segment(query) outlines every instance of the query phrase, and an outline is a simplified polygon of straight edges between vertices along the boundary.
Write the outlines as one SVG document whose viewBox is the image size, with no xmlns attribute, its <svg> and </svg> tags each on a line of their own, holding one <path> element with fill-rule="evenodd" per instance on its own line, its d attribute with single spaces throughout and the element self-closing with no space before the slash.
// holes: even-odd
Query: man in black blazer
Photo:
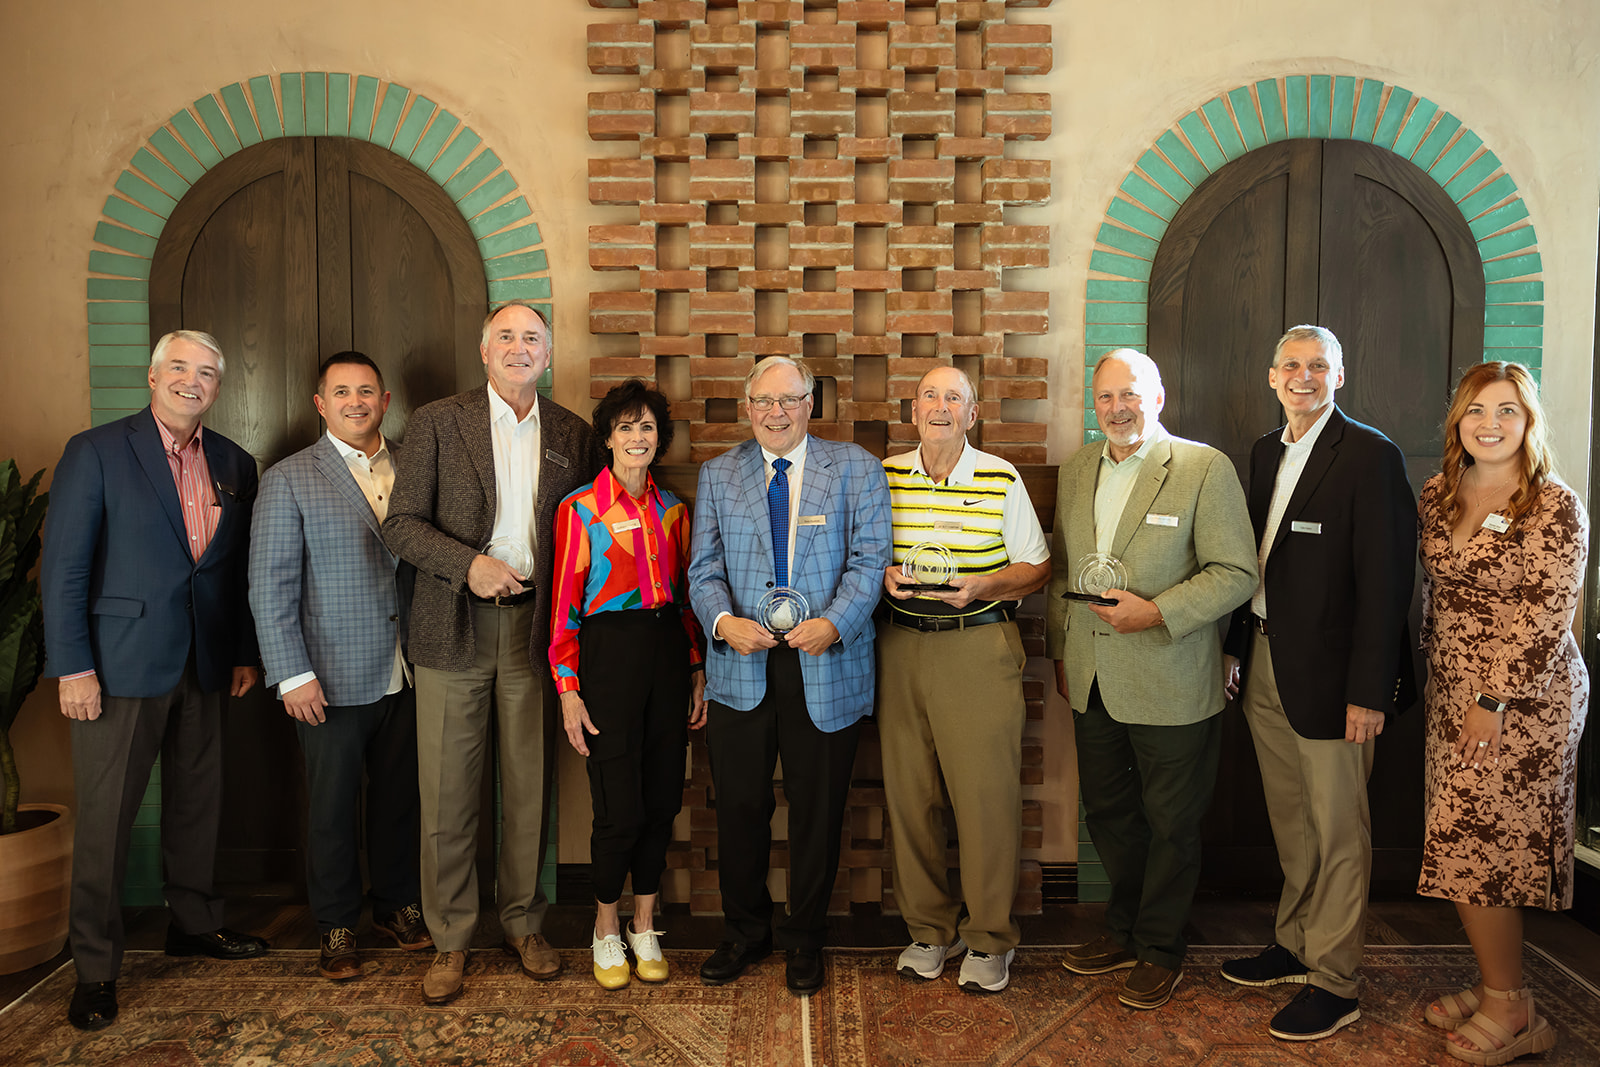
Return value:
<svg viewBox="0 0 1600 1067">
<path fill-rule="evenodd" d="M 115 987 L 124 947 L 120 900 L 131 826 L 158 753 L 163 760 L 161 833 L 166 900 L 171 912 L 166 954 L 237 959 L 265 953 L 265 941 L 223 928 L 224 903 L 213 887 L 222 793 L 221 716 L 225 695 L 241 696 L 257 682 L 257 647 L 246 596 L 246 563 L 257 472 L 253 457 L 200 422 L 220 391 L 225 360 L 214 337 L 194 331 L 177 331 L 159 339 L 148 371 L 151 407 L 70 439 L 55 474 L 44 532 L 41 570 L 48 676 L 59 678 L 61 711 L 71 722 L 76 808 L 70 939 L 79 980 L 68 1015 L 78 1029 L 101 1030 L 118 1015 Z"/>
<path fill-rule="evenodd" d="M 1333 401 L 1345 378 L 1341 346 L 1330 330 L 1296 325 L 1277 344 L 1268 379 L 1284 406 L 1288 425 L 1259 439 L 1250 456 L 1249 506 L 1257 540 L 1261 584 L 1235 616 L 1228 643 L 1227 688 L 1236 694 L 1244 667 L 1244 711 L 1253 736 L 1285 884 L 1280 898 L 1274 942 L 1257 956 L 1225 963 L 1223 976 L 1242 985 L 1302 984 L 1305 988 L 1271 1020 L 1270 1034 L 1286 1040 L 1319 1040 L 1359 1018 L 1355 974 L 1361 960 L 1371 868 L 1370 819 L 1366 789 L 1376 735 L 1416 698 L 1407 627 L 1416 554 L 1416 506 L 1399 449 L 1379 431 L 1344 417 Z"/>
</svg>

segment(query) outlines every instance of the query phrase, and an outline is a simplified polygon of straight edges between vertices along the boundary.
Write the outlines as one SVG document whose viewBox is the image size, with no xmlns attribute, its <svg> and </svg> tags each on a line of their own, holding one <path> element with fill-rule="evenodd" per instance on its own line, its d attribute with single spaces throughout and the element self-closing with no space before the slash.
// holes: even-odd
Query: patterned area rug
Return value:
<svg viewBox="0 0 1600 1067">
<path fill-rule="evenodd" d="M 64 1019 L 75 973 L 68 964 L 0 1013 L 0 1063 L 134 1067 L 440 1064 L 708 1067 L 714 1065 L 881 1067 L 888 1065 L 1093 1065 L 1097 1067 L 1450 1064 L 1439 1032 L 1421 1021 L 1426 1001 L 1475 978 L 1472 956 L 1465 947 L 1370 948 L 1363 971 L 1362 1020 L 1330 1039 L 1298 1046 L 1272 1040 L 1265 1026 L 1293 988 L 1253 990 L 1226 983 L 1215 968 L 1238 950 L 1207 946 L 1191 950 L 1188 970 L 1171 1004 L 1153 1012 L 1132 1012 L 1116 1002 L 1117 977 L 1080 978 L 1061 969 L 1059 949 L 1025 948 L 1013 968 L 1013 986 L 1001 995 L 974 998 L 957 990 L 953 969 L 935 983 L 910 983 L 893 974 L 894 951 L 844 950 L 829 953 L 829 985 L 806 1002 L 784 990 L 782 959 L 777 955 L 731 986 L 705 987 L 693 975 L 705 952 L 669 952 L 676 973 L 669 983 L 605 993 L 587 976 L 587 954 L 566 952 L 567 972 L 553 983 L 533 983 L 498 949 L 474 954 L 463 995 L 446 1008 L 423 1007 L 417 990 L 424 961 L 397 951 L 368 952 L 364 978 L 337 985 L 315 977 L 312 951 L 281 951 L 243 964 L 171 959 L 153 952 L 129 952 L 119 986 L 122 1014 L 115 1026 L 96 1034 L 79 1034 Z M 1540 1008 L 1560 1032 L 1555 1051 L 1522 1062 L 1558 1067 L 1600 1064 L 1600 992 L 1533 949 L 1526 969 Z"/>
</svg>

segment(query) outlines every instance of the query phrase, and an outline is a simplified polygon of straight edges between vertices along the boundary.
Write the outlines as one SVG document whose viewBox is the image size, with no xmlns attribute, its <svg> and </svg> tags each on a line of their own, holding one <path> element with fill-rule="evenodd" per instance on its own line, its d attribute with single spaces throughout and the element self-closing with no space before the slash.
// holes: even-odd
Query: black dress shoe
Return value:
<svg viewBox="0 0 1600 1067">
<path fill-rule="evenodd" d="M 268 943 L 263 939 L 224 928 L 201 934 L 187 934 L 173 925 L 168 928 L 165 945 L 165 954 L 174 957 L 186 957 L 203 955 L 222 960 L 240 960 L 262 955 L 268 951 Z"/>
<path fill-rule="evenodd" d="M 700 976 L 703 983 L 710 985 L 719 985 L 728 983 L 739 977 L 747 968 L 756 964 L 770 955 L 772 946 L 770 940 L 751 944 L 728 941 L 722 942 L 700 968 Z"/>
<path fill-rule="evenodd" d="M 814 992 L 824 986 L 825 972 L 820 950 L 789 950 L 787 954 L 786 969 L 786 983 L 789 990 L 798 994 L 808 994 Z"/>
<path fill-rule="evenodd" d="M 86 1031 L 96 1031 L 109 1027 L 118 1015 L 118 1006 L 114 981 L 77 983 L 68 1011 L 69 1022 L 78 1029 Z"/>
</svg>

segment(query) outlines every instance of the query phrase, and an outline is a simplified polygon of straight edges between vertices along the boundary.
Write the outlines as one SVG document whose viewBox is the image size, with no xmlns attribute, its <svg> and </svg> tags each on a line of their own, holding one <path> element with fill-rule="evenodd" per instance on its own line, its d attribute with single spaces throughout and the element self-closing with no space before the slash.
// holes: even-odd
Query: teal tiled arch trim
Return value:
<svg viewBox="0 0 1600 1067">
<path fill-rule="evenodd" d="M 152 133 L 117 179 L 94 232 L 87 283 L 91 416 L 96 426 L 138 410 L 148 402 L 146 371 L 150 354 L 148 288 L 152 256 L 168 217 L 189 188 L 222 159 L 267 139 L 290 136 L 348 136 L 378 144 L 421 168 L 452 198 L 475 237 L 482 253 L 490 303 L 525 300 L 550 311 L 551 280 L 539 229 L 515 179 L 477 133 L 433 101 L 405 87 L 365 75 L 307 72 L 253 77 L 196 100 Z"/>
<path fill-rule="evenodd" d="M 1094 364 L 1106 351 L 1125 346 L 1144 349 L 1147 343 L 1149 280 L 1156 248 L 1179 207 L 1208 176 L 1232 160 L 1266 144 L 1296 138 L 1355 139 L 1393 151 L 1426 171 L 1457 204 L 1477 241 L 1486 280 L 1485 358 L 1523 361 L 1538 374 L 1542 360 L 1543 290 L 1541 257 L 1527 207 L 1497 156 L 1457 116 L 1403 88 L 1352 76 L 1298 75 L 1259 81 L 1218 96 L 1181 118 L 1140 157 L 1111 199 L 1091 257 L 1085 309 L 1085 441 L 1100 440 L 1088 387 Z"/>
<path fill-rule="evenodd" d="M 147 368 L 150 354 L 148 288 L 152 257 L 167 219 L 191 186 L 226 157 L 268 139 L 289 136 L 346 136 L 380 145 L 421 168 L 449 195 L 479 242 L 491 305 L 521 299 L 550 312 L 552 293 L 546 252 L 526 198 L 495 152 L 454 114 L 406 87 L 366 75 L 308 72 L 255 77 L 198 99 L 152 133 L 115 182 L 94 232 L 87 282 L 91 417 L 95 426 L 129 414 L 148 404 Z M 157 764 L 133 826 L 123 900 L 128 905 L 159 905 L 162 901 L 159 819 L 161 767 Z M 548 864 L 542 877 L 548 895 L 554 898 L 554 864 Z M 496 845 L 499 841 L 498 779 L 496 783 Z M 556 838 L 556 815 L 552 803 L 551 838 Z"/>
</svg>

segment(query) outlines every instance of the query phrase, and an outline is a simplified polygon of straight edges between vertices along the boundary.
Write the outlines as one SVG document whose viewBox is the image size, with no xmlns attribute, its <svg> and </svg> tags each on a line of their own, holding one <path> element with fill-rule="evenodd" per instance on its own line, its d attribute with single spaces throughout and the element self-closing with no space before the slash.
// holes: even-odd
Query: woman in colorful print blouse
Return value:
<svg viewBox="0 0 1600 1067">
<path fill-rule="evenodd" d="M 1585 564 L 1588 533 L 1586 514 L 1577 496 L 1554 476 L 1545 418 L 1531 373 L 1518 363 L 1489 362 L 1470 368 L 1458 385 L 1446 419 L 1443 471 L 1425 484 L 1420 503 L 1420 551 L 1425 572 L 1424 646 L 1428 655 L 1426 769 L 1427 825 L 1419 893 L 1454 900 L 1481 970 L 1478 985 L 1440 997 L 1426 1008 L 1427 1021 L 1449 1031 L 1447 1051 L 1472 1064 L 1499 1064 L 1553 1047 L 1556 1033 L 1538 1013 L 1522 975 L 1523 906 L 1564 909 L 1573 903 L 1576 757 L 1588 702 L 1589 678 L 1571 629 Z"/>
<path fill-rule="evenodd" d="M 594 978 L 605 989 L 621 988 L 630 982 L 629 953 L 641 981 L 663 982 L 669 974 L 653 919 L 673 823 L 682 805 L 687 731 L 705 723 L 703 637 L 689 604 L 686 575 L 689 545 L 689 508 L 654 482 L 649 468 L 667 450 L 672 434 L 667 398 L 635 378 L 610 390 L 595 409 L 592 423 L 612 453 L 612 463 L 593 483 L 569 495 L 558 508 L 555 525 L 556 566 L 549 661 L 560 696 L 564 730 L 574 749 L 586 757 L 593 804 L 591 867 L 598 907 L 592 945 Z M 635 907 L 627 929 L 622 928 L 617 905 L 630 873 Z"/>
</svg>

